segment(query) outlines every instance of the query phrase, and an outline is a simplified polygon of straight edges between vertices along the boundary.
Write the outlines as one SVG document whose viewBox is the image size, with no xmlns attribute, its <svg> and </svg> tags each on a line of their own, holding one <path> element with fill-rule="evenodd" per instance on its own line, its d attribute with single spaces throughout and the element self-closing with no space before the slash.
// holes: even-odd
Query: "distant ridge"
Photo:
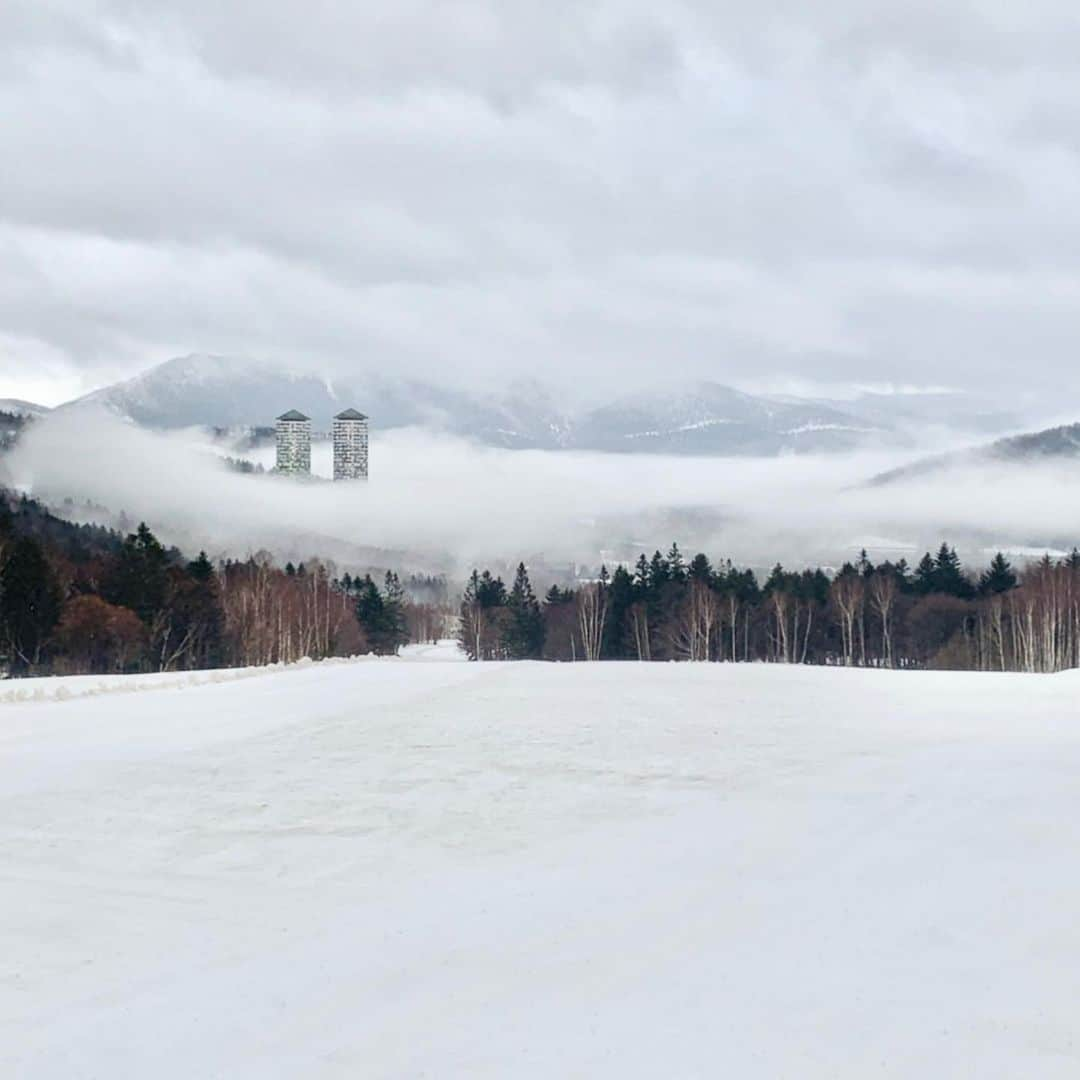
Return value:
<svg viewBox="0 0 1080 1080">
<path fill-rule="evenodd" d="M 1080 459 L 1080 423 L 1075 423 L 1004 438 L 982 446 L 952 453 L 937 455 L 873 476 L 868 483 L 872 486 L 880 486 L 923 477 L 954 468 L 995 463 L 1021 464 L 1040 461 Z"/>
<path fill-rule="evenodd" d="M 718 382 L 701 381 L 649 393 L 627 394 L 616 390 L 605 404 L 575 412 L 535 380 L 515 380 L 499 391 L 483 394 L 377 370 L 359 370 L 330 379 L 293 371 L 255 359 L 196 354 L 167 361 L 135 377 L 97 391 L 64 406 L 73 409 L 92 402 L 153 429 L 269 427 L 283 411 L 294 409 L 312 418 L 315 430 L 329 431 L 332 419 L 348 407 L 360 409 L 380 432 L 403 427 L 417 427 L 463 437 L 486 445 L 515 449 L 550 449 L 708 456 L 768 456 L 916 446 L 915 431 L 927 423 L 918 413 L 922 400 L 870 396 L 850 402 L 748 394 Z M 963 401 L 956 395 L 924 402 L 938 411 L 960 409 Z"/>
</svg>

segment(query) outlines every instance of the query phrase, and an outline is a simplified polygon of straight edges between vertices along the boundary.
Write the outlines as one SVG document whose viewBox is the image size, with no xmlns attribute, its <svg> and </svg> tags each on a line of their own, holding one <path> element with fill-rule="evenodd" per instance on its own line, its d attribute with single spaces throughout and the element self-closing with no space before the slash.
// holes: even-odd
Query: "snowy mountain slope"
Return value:
<svg viewBox="0 0 1080 1080">
<path fill-rule="evenodd" d="M 373 661 L 305 667 L 227 683 L 1 706 L 0 852 L 5 870 L 0 902 L 0 1074 L 38 1078 L 345 1077 L 836 1077 L 1074 1077 L 1080 1068 L 1074 1031 L 1080 940 L 1075 914 L 1080 816 L 1077 678 L 862 671 L 770 665 L 480 664 Z"/>
<path fill-rule="evenodd" d="M 811 402 L 756 397 L 718 384 L 705 382 L 673 395 L 629 398 L 591 412 L 574 428 L 573 445 L 583 448 L 629 452 L 655 452 L 693 454 L 748 454 L 769 455 L 787 452 L 825 451 L 849 449 L 873 441 L 895 437 L 888 426 L 869 422 L 835 407 Z"/>
<path fill-rule="evenodd" d="M 874 487 L 935 475 L 951 469 L 999 464 L 1023 465 L 1043 462 L 1080 460 L 1080 422 L 1006 438 L 966 450 L 924 458 L 910 464 L 872 477 L 868 483 Z"/>
<path fill-rule="evenodd" d="M 474 436 L 484 442 L 494 446 L 552 449 L 567 448 L 573 440 L 574 420 L 549 390 L 534 380 L 519 380 L 512 383 L 505 393 L 485 397 L 483 401 L 488 411 L 481 424 L 475 429 Z"/>
</svg>

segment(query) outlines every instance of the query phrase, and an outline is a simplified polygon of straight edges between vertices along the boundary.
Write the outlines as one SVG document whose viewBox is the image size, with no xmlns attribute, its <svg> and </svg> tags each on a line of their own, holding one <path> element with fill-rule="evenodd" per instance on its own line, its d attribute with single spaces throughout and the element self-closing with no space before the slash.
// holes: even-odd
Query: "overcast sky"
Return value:
<svg viewBox="0 0 1080 1080">
<path fill-rule="evenodd" d="M 1080 306 L 1080 8 L 1068 0 L 825 0 L 610 2 L 603 0 L 339 0 L 262 0 L 256 5 L 207 0 L 0 0 L 0 395 L 58 401 L 176 355 L 196 351 L 264 356 L 318 371 L 374 365 L 494 385 L 519 374 L 544 376 L 594 396 L 617 377 L 636 384 L 706 377 L 751 388 L 827 388 L 862 383 L 975 387 L 990 378 L 1007 393 L 1046 385 L 1080 405 L 1076 344 Z"/>
</svg>

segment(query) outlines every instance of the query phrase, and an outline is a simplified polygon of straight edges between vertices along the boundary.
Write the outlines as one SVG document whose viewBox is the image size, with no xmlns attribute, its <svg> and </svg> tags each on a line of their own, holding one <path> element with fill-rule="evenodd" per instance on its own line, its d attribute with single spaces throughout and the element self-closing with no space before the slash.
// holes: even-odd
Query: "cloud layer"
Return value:
<svg viewBox="0 0 1080 1080">
<path fill-rule="evenodd" d="M 1069 401 L 1079 390 L 1073 353 L 1080 299 L 1079 15 L 1065 0 L 1025 3 L 741 3 L 471 0 L 385 4 L 267 0 L 258 10 L 204 0 L 9 0 L 0 13 L 0 103 L 5 165 L 0 170 L 0 394 L 60 398 L 176 354 L 198 351 L 262 355 L 329 371 L 372 365 L 488 384 L 528 372 L 595 398 L 615 379 L 640 385 L 703 376 L 747 386 L 782 382 L 997 386 L 1010 395 L 1052 390 Z"/>
<path fill-rule="evenodd" d="M 307 482 L 226 472 L 198 433 L 155 434 L 99 410 L 61 410 L 33 426 L 6 463 L 15 484 L 56 503 L 69 496 L 126 514 L 131 525 L 144 518 L 163 536 L 191 553 L 202 547 L 219 556 L 245 556 L 264 547 L 284 558 L 330 557 L 346 568 L 373 565 L 464 571 L 478 563 L 511 563 L 519 558 L 561 566 L 627 559 L 677 540 L 684 547 L 766 568 L 774 562 L 834 565 L 866 546 L 875 557 L 913 558 L 947 538 L 975 563 L 986 562 L 986 550 L 1067 549 L 1080 541 L 1080 464 L 957 469 L 885 487 L 865 488 L 863 480 L 895 461 L 869 454 L 843 458 L 711 459 L 497 450 L 408 429 L 387 433 L 373 446 L 371 481 L 364 485 Z M 329 447 L 316 447 L 314 470 L 329 473 Z M 76 518 L 96 515 L 75 505 L 65 512 Z"/>
</svg>

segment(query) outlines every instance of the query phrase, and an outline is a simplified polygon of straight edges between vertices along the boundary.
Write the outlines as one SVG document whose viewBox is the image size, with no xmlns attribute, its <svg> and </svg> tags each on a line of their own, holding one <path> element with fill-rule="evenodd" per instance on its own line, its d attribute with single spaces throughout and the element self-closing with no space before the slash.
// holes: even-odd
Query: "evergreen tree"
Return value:
<svg viewBox="0 0 1080 1080">
<path fill-rule="evenodd" d="M 116 563 L 105 584 L 104 593 L 109 602 L 132 609 L 145 624 L 149 624 L 155 615 L 165 607 L 168 588 L 168 554 L 145 523 L 140 523 L 135 533 L 128 535 L 123 544 Z"/>
<path fill-rule="evenodd" d="M 680 550 L 677 543 L 673 542 L 666 559 L 668 567 L 669 579 L 677 583 L 684 583 L 687 579 L 687 570 Z"/>
<path fill-rule="evenodd" d="M 804 599 L 812 599 L 820 606 L 824 606 L 827 602 L 831 583 L 824 571 L 819 568 L 813 571 L 807 570 L 803 572 L 800 594 Z"/>
<path fill-rule="evenodd" d="M 912 588 L 912 583 L 909 564 L 907 562 L 906 558 L 901 558 L 892 567 L 892 571 L 902 592 L 910 592 Z"/>
<path fill-rule="evenodd" d="M 774 592 L 780 592 L 784 591 L 788 583 L 788 575 L 779 562 L 773 568 L 763 587 L 764 594 L 768 595 Z M 854 572 L 849 562 L 841 572 L 841 576 L 846 572 Z"/>
<path fill-rule="evenodd" d="M 150 643 L 160 649 L 156 661 L 188 667 L 214 667 L 219 664 L 224 647 L 224 622 L 216 570 L 204 552 L 200 552 L 198 557 L 187 564 L 183 571 L 175 566 L 168 571 L 168 584 L 159 631 L 160 637 Z M 180 653 L 174 653 L 179 645 Z"/>
<path fill-rule="evenodd" d="M 650 587 L 651 580 L 650 575 L 650 565 L 648 560 L 643 552 L 639 557 L 635 568 L 634 583 L 635 587 L 640 595 L 644 595 Z"/>
<path fill-rule="evenodd" d="M 1017 577 L 1009 562 L 1002 553 L 998 552 L 992 560 L 988 569 L 981 575 L 979 583 L 979 592 L 984 595 L 994 595 L 1009 591 L 1017 585 Z"/>
<path fill-rule="evenodd" d="M 557 584 L 553 584 L 545 595 L 543 603 L 545 607 L 557 606 L 563 604 L 571 602 L 575 596 L 572 589 L 561 589 Z"/>
<path fill-rule="evenodd" d="M 974 590 L 970 582 L 964 574 L 961 563 L 956 551 L 943 542 L 934 560 L 934 591 L 960 598 L 971 598 L 974 594 Z"/>
<path fill-rule="evenodd" d="M 728 576 L 727 586 L 735 595 L 740 602 L 751 605 L 757 604 L 762 594 L 762 590 L 752 569 L 748 569 L 740 571 L 729 563 L 730 570 Z"/>
<path fill-rule="evenodd" d="M 544 640 L 544 626 L 542 614 L 531 585 L 525 565 L 520 563 L 507 602 L 509 615 L 503 637 L 503 644 L 506 654 L 513 659 L 537 659 L 542 655 Z"/>
<path fill-rule="evenodd" d="M 396 573 L 388 571 L 385 576 L 383 603 L 385 631 L 394 653 L 409 641 L 409 636 L 406 612 L 407 596 Z"/>
<path fill-rule="evenodd" d="M 629 612 L 635 601 L 636 589 L 634 579 L 626 568 L 620 565 L 616 567 L 607 591 L 608 613 L 604 629 L 605 637 L 603 656 L 613 659 L 625 659 L 632 655 L 632 646 L 628 628 Z"/>
<path fill-rule="evenodd" d="M 659 591 L 671 580 L 671 567 L 667 560 L 662 556 L 658 549 L 653 555 L 649 563 L 649 585 L 652 590 Z"/>
<path fill-rule="evenodd" d="M 197 581 L 201 583 L 206 583 L 214 579 L 215 573 L 213 565 L 208 558 L 205 551 L 200 551 L 198 557 L 187 565 L 187 572 Z"/>
<path fill-rule="evenodd" d="M 386 606 L 383 596 L 373 579 L 367 573 L 358 586 L 355 607 L 356 617 L 367 639 L 369 648 L 377 655 L 386 655 L 397 651 L 392 642 L 392 635 L 388 633 Z"/>
<path fill-rule="evenodd" d="M 381 591 L 369 574 L 362 579 L 354 579 L 353 583 L 356 594 L 355 609 L 357 620 L 364 632 L 371 650 L 378 655 L 396 655 L 401 646 L 408 642 L 408 632 L 405 614 L 405 594 L 397 575 L 388 572 L 384 580 L 384 591 Z"/>
<path fill-rule="evenodd" d="M 693 559 L 690 564 L 688 572 L 688 576 L 690 580 L 705 584 L 712 584 L 713 580 L 713 571 L 708 558 L 702 553 L 698 553 Z"/>
<path fill-rule="evenodd" d="M 928 551 L 920 561 L 915 571 L 913 583 L 913 591 L 919 595 L 928 595 L 936 590 L 937 580 L 936 564 L 932 555 Z"/>
<path fill-rule="evenodd" d="M 480 575 L 477 593 L 477 598 L 481 606 L 485 608 L 495 608 L 505 606 L 507 599 L 505 585 L 501 578 L 493 576 L 490 571 L 486 570 Z"/>
<path fill-rule="evenodd" d="M 10 651 L 12 672 L 24 673 L 40 662 L 44 646 L 61 617 L 62 593 L 54 571 L 39 543 L 31 537 L 23 537 L 17 541 L 0 574 L 0 624 L 6 644 Z"/>
</svg>

